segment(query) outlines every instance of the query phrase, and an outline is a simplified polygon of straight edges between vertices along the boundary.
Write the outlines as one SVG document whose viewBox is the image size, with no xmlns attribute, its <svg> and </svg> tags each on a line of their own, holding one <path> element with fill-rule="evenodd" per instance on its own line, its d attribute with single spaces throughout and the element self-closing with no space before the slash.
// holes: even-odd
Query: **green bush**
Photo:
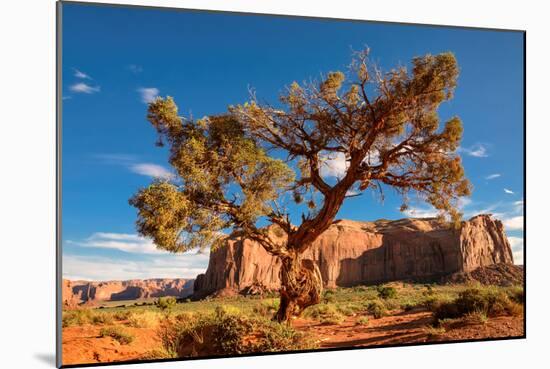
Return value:
<svg viewBox="0 0 550 369">
<path fill-rule="evenodd" d="M 155 301 L 155 305 L 160 309 L 164 311 L 168 310 L 169 311 L 175 306 L 177 302 L 176 298 L 172 297 L 160 297 Z"/>
<path fill-rule="evenodd" d="M 469 288 L 459 293 L 454 301 L 439 302 L 433 307 L 434 317 L 438 320 L 450 318 L 450 319 L 463 317 L 469 314 L 483 314 L 487 316 L 512 315 L 519 315 L 522 311 L 522 307 L 510 299 L 506 293 L 501 290 L 492 288 Z"/>
<path fill-rule="evenodd" d="M 159 328 L 159 335 L 165 351 L 180 357 L 212 355 L 229 355 L 259 352 L 296 350 L 312 348 L 317 346 L 303 334 L 286 325 L 273 322 L 265 318 L 251 317 L 234 310 L 230 311 L 225 307 L 219 306 L 214 313 L 210 314 L 197 315 L 193 320 L 179 321 L 168 316 L 164 319 Z"/>
<path fill-rule="evenodd" d="M 64 311 L 62 315 L 62 327 L 78 326 L 91 323 L 93 313 L 87 309 L 80 309 L 77 310 Z"/>
<path fill-rule="evenodd" d="M 112 316 L 115 320 L 120 321 L 128 320 L 132 313 L 130 310 L 119 310 L 112 314 Z"/>
<path fill-rule="evenodd" d="M 303 314 L 306 317 L 312 318 L 318 320 L 322 323 L 327 324 L 337 324 L 341 323 L 344 319 L 343 315 L 335 305 L 331 304 L 318 304 L 310 307 L 305 310 Z"/>
<path fill-rule="evenodd" d="M 397 295 L 397 290 L 393 287 L 381 285 L 377 287 L 378 297 L 384 299 L 388 299 L 395 298 Z"/>
<path fill-rule="evenodd" d="M 378 319 L 382 317 L 387 315 L 387 310 L 385 305 L 382 301 L 378 300 L 374 300 L 374 301 L 369 302 L 367 306 L 367 311 L 374 316 L 375 319 Z"/>
<path fill-rule="evenodd" d="M 358 325 L 368 325 L 369 321 L 369 318 L 365 316 L 364 316 L 360 318 L 356 321 L 357 326 Z"/>
<path fill-rule="evenodd" d="M 517 286 L 509 289 L 508 289 L 507 293 L 510 299 L 519 304 L 524 304 L 525 298 L 524 290 L 522 286 Z"/>
<path fill-rule="evenodd" d="M 134 336 L 131 334 L 127 332 L 121 327 L 109 327 L 105 328 L 100 329 L 100 337 L 111 337 L 120 343 L 120 344 L 125 345 L 130 343 L 134 340 Z"/>
<path fill-rule="evenodd" d="M 414 308 L 418 305 L 412 302 L 405 302 L 400 305 L 400 308 L 405 311 L 410 311 L 414 309 Z"/>
<path fill-rule="evenodd" d="M 91 319 L 91 323 L 95 325 L 105 325 L 112 324 L 114 320 L 112 314 L 106 313 L 97 313 L 92 315 Z"/>
</svg>

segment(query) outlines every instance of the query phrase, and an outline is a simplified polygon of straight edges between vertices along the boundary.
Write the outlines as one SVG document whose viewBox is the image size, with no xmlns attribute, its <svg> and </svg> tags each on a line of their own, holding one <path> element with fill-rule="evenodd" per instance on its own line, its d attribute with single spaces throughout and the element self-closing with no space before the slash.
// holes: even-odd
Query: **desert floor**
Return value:
<svg viewBox="0 0 550 369">
<path fill-rule="evenodd" d="M 484 287 L 474 287 L 482 291 L 505 296 L 515 309 L 483 310 L 483 307 L 459 317 L 436 319 L 438 302 L 443 301 L 451 303 L 459 297 L 461 292 L 473 287 L 464 285 L 435 286 L 392 284 L 396 296 L 381 298 L 377 287 L 341 288 L 325 293 L 324 301 L 317 306 L 308 308 L 299 318 L 293 319 L 288 332 L 296 332 L 306 338 L 309 346 L 274 346 L 268 351 L 285 351 L 289 349 L 316 349 L 376 346 L 431 342 L 443 342 L 508 337 L 520 337 L 524 335 L 523 303 L 515 303 L 506 296 L 522 295 L 520 288 Z M 81 309 L 64 312 L 63 326 L 63 361 L 65 365 L 76 364 L 181 357 L 225 354 L 226 353 L 204 351 L 199 346 L 189 354 L 166 353 L 166 335 L 163 341 L 159 326 L 161 319 L 171 319 L 178 324 L 200 314 L 215 314 L 221 307 L 233 315 L 269 320 L 277 307 L 278 301 L 276 295 L 266 296 L 239 296 L 209 299 L 205 301 L 179 303 L 164 311 L 149 302 L 126 302 L 125 306 Z M 206 333 L 197 340 L 209 340 Z"/>
</svg>

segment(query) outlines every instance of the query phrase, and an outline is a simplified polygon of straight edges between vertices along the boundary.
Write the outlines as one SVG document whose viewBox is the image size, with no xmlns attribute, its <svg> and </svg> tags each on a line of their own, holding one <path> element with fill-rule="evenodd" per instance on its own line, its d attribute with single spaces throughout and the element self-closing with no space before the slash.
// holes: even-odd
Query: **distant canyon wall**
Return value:
<svg viewBox="0 0 550 369">
<path fill-rule="evenodd" d="M 193 290 L 194 279 L 147 279 L 143 280 L 109 281 L 96 282 L 84 281 L 73 281 L 64 279 L 62 289 L 63 305 L 72 307 L 84 304 L 92 305 L 102 301 L 114 301 L 131 300 L 145 298 L 171 296 L 182 298 L 191 295 Z"/>
</svg>

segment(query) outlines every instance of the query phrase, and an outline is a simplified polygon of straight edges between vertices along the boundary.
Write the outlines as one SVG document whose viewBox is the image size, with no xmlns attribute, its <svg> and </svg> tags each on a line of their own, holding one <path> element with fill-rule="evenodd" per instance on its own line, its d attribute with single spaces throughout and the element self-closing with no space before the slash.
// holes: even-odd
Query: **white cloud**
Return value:
<svg viewBox="0 0 550 369">
<path fill-rule="evenodd" d="M 524 241 L 523 237 L 508 236 L 508 240 L 513 251 L 515 251 L 522 250 Z"/>
<path fill-rule="evenodd" d="M 153 101 L 157 98 L 159 93 L 159 89 L 153 87 L 149 88 L 146 88 L 142 87 L 137 90 L 140 94 L 142 102 L 147 103 L 149 103 Z"/>
<path fill-rule="evenodd" d="M 321 157 L 322 161 L 320 172 L 321 177 L 332 177 L 341 178 L 344 176 L 349 165 L 344 154 L 342 153 L 336 153 Z"/>
<path fill-rule="evenodd" d="M 503 219 L 502 221 L 505 227 L 508 231 L 513 230 L 523 230 L 524 217 L 522 216 L 514 216 L 512 217 Z"/>
<path fill-rule="evenodd" d="M 93 156 L 108 164 L 125 166 L 134 173 L 155 178 L 167 179 L 168 180 L 174 178 L 174 174 L 164 167 L 160 165 L 151 163 L 139 163 L 137 156 L 126 154 L 118 154 L 97 154 Z"/>
<path fill-rule="evenodd" d="M 167 253 L 167 251 L 158 249 L 151 240 L 134 234 L 111 233 L 101 232 L 96 232 L 89 237 L 82 241 L 72 241 L 68 240 L 67 243 L 76 245 L 82 247 L 93 248 L 114 249 L 128 253 L 145 254 L 160 254 Z"/>
<path fill-rule="evenodd" d="M 488 156 L 487 147 L 480 143 L 478 143 L 473 145 L 468 148 L 464 147 L 459 147 L 457 151 L 465 153 L 467 155 L 480 158 Z"/>
<path fill-rule="evenodd" d="M 524 255 L 523 250 L 521 250 L 513 252 L 513 256 L 514 264 L 519 265 L 523 265 L 524 263 Z"/>
<path fill-rule="evenodd" d="M 93 79 L 90 76 L 83 72 L 75 68 L 74 69 L 74 75 L 76 78 L 87 79 Z"/>
<path fill-rule="evenodd" d="M 486 180 L 490 180 L 495 179 L 501 177 L 501 174 L 495 173 L 496 174 L 491 174 L 485 177 Z"/>
<path fill-rule="evenodd" d="M 142 279 L 157 278 L 195 278 L 199 273 L 204 273 L 208 265 L 209 256 L 209 252 L 197 253 L 196 249 L 182 254 L 173 254 L 151 257 L 141 260 L 132 260 L 93 256 L 63 255 L 63 278 L 74 280 L 91 280 L 95 281 L 116 280 Z"/>
<path fill-rule="evenodd" d="M 403 212 L 409 217 L 420 218 L 433 218 L 438 216 L 439 212 L 434 208 L 430 206 L 431 207 L 420 208 L 422 207 L 410 207 Z"/>
<path fill-rule="evenodd" d="M 162 166 L 156 164 L 146 163 L 138 163 L 130 165 L 130 170 L 138 174 L 153 177 L 153 178 L 170 179 L 174 176 L 171 172 Z"/>
<path fill-rule="evenodd" d="M 504 192 L 507 194 L 514 194 L 514 193 L 513 191 L 506 188 L 504 188 Z"/>
<path fill-rule="evenodd" d="M 70 90 L 76 93 L 81 93 L 92 94 L 100 91 L 100 87 L 98 86 L 91 86 L 83 82 L 79 82 L 70 86 Z"/>
<path fill-rule="evenodd" d="M 360 191 L 355 189 L 351 189 L 346 192 L 346 196 L 356 196 L 360 194 L 362 192 Z"/>
</svg>

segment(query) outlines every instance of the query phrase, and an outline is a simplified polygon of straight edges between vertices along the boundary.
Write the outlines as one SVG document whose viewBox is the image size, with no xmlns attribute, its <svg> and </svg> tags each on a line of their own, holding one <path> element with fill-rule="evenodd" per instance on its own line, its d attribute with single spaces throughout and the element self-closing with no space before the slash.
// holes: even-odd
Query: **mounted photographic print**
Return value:
<svg viewBox="0 0 550 369">
<path fill-rule="evenodd" d="M 58 367 L 197 359 L 518 338 L 525 338 L 524 252 L 525 156 L 524 84 L 525 32 L 520 31 L 130 6 L 63 2 L 58 2 Z"/>
</svg>

